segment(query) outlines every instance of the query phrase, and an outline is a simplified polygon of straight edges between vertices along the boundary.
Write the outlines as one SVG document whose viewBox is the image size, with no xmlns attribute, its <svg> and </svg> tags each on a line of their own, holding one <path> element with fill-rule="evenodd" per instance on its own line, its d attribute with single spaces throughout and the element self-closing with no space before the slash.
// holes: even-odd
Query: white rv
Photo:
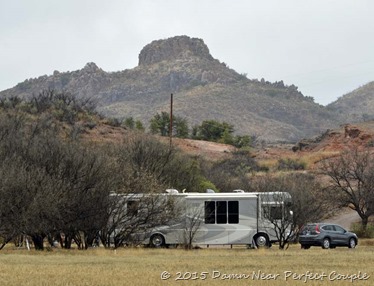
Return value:
<svg viewBox="0 0 374 286">
<path fill-rule="evenodd" d="M 175 190 L 170 191 L 166 194 L 161 194 L 156 196 L 164 196 L 165 199 L 172 197 L 174 203 L 178 204 L 180 211 L 178 216 L 173 218 L 167 225 L 162 225 L 154 227 L 140 236 L 143 243 L 156 247 L 189 243 L 197 245 L 229 245 L 242 244 L 256 246 L 270 246 L 272 242 L 276 242 L 277 238 L 274 229 L 274 219 L 281 221 L 285 219 L 285 213 L 288 217 L 290 212 L 284 208 L 289 209 L 291 202 L 291 197 L 289 193 L 279 192 L 247 193 L 249 192 L 236 191 L 228 193 L 215 193 L 211 192 L 203 193 L 180 193 Z M 143 196 L 148 196 L 144 194 L 137 194 L 132 196 L 127 202 L 132 205 Z M 268 218 L 273 218 L 271 222 Z"/>
</svg>

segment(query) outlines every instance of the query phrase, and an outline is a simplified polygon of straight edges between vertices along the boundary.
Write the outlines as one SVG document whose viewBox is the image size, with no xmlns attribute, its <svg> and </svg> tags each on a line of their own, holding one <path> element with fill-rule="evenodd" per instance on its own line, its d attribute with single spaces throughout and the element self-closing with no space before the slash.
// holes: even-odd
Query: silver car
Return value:
<svg viewBox="0 0 374 286">
<path fill-rule="evenodd" d="M 355 248 L 358 243 L 358 238 L 356 234 L 348 231 L 339 225 L 335 224 L 325 223 L 311 223 L 313 224 L 308 224 L 302 227 L 299 237 L 299 243 L 301 244 L 301 248 L 308 249 L 312 246 L 320 246 L 325 249 L 334 248 L 338 246 L 345 246 L 351 248 Z"/>
</svg>

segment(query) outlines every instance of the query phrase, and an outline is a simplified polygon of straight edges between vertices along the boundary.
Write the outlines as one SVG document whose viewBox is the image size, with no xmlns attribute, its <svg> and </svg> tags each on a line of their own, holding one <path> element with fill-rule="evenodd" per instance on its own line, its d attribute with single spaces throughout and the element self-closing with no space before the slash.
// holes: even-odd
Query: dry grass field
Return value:
<svg viewBox="0 0 374 286">
<path fill-rule="evenodd" d="M 301 250 L 298 245 L 292 245 L 287 251 L 282 251 L 277 248 L 253 250 L 242 247 L 226 248 L 219 247 L 199 249 L 188 251 L 181 249 L 163 249 L 129 248 L 120 249 L 115 251 L 98 248 L 85 251 L 73 250 L 68 251 L 59 249 L 41 252 L 13 249 L 9 247 L 0 252 L 0 285 L 127 285 L 131 286 L 146 285 L 300 285 L 374 285 L 374 246 L 369 245 L 372 241 L 366 241 L 353 250 L 346 248 L 341 248 L 326 250 L 317 247 L 306 250 Z"/>
</svg>

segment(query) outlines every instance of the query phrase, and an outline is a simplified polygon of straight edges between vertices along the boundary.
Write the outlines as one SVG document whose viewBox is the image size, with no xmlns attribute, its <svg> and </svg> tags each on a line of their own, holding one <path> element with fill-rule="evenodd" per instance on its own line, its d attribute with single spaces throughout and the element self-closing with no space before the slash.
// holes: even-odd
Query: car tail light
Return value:
<svg viewBox="0 0 374 286">
<path fill-rule="evenodd" d="M 315 231 L 318 235 L 320 232 L 320 230 L 318 225 L 316 225 Z"/>
</svg>

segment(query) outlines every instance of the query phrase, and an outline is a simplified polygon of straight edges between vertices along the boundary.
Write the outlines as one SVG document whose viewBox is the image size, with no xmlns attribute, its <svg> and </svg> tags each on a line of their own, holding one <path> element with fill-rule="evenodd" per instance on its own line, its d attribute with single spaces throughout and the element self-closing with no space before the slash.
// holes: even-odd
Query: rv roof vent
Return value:
<svg viewBox="0 0 374 286">
<path fill-rule="evenodd" d="M 238 189 L 232 191 L 235 193 L 244 193 L 244 190 Z"/>
<path fill-rule="evenodd" d="M 176 194 L 180 192 L 179 191 L 175 189 L 166 189 L 166 193 L 172 194 Z"/>
<path fill-rule="evenodd" d="M 206 193 L 215 193 L 215 191 L 211 189 L 206 189 Z"/>
</svg>

